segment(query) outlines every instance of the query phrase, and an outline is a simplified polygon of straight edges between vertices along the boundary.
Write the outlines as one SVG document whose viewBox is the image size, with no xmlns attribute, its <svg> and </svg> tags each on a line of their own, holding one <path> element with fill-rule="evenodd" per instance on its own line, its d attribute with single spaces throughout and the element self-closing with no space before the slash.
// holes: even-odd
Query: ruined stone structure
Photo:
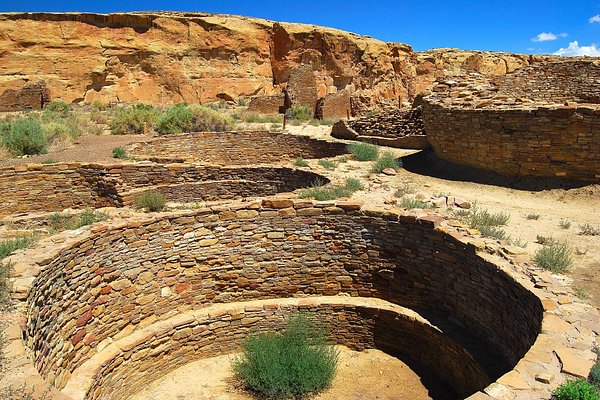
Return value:
<svg viewBox="0 0 600 400">
<path fill-rule="evenodd" d="M 251 99 L 248 107 L 248 111 L 250 112 L 262 114 L 277 114 L 285 112 L 284 102 L 285 104 L 285 96 L 284 92 L 279 94 L 270 96 L 256 96 Z"/>
<path fill-rule="evenodd" d="M 126 153 L 137 160 L 149 160 L 161 162 L 197 162 L 224 165 L 241 165 L 285 162 L 300 157 L 308 159 L 331 157 L 348 153 L 343 143 L 312 139 L 308 137 L 270 132 L 230 132 L 228 133 L 196 133 L 165 136 L 145 142 L 132 145 Z"/>
<path fill-rule="evenodd" d="M 472 76 L 459 79 L 444 79 L 437 82 L 431 95 L 425 97 L 423 103 L 423 118 L 428 140 L 438 156 L 457 163 L 489 170 L 508 176 L 560 177 L 569 179 L 593 182 L 600 181 L 600 104 L 599 98 L 600 64 L 593 60 L 570 60 L 558 62 L 543 63 L 489 80 L 479 76 Z"/>
<path fill-rule="evenodd" d="M 382 106 L 380 110 L 375 113 L 365 115 L 356 119 L 342 120 L 333 125 L 331 136 L 341 139 L 362 141 L 385 146 L 415 149 L 425 149 L 430 146 L 425 135 L 424 127 L 421 112 L 421 106 L 416 106 L 412 108 L 401 109 L 388 105 Z"/>
<path fill-rule="evenodd" d="M 66 208 L 76 208 L 130 205 L 134 196 L 146 191 L 160 192 L 170 201 L 185 202 L 227 200 L 270 195 L 281 192 L 289 192 L 302 187 L 309 187 L 316 181 L 328 182 L 327 178 L 311 172 L 288 168 L 274 167 L 223 167 L 182 164 L 122 164 L 108 165 L 69 163 L 46 165 L 31 165 L 0 168 L 0 190 L 3 194 L 3 200 L 0 204 L 0 216 L 33 211 L 60 211 Z"/>
<path fill-rule="evenodd" d="M 47 87 L 45 81 L 40 81 L 33 84 L 25 84 L 21 89 L 6 89 L 0 96 L 0 112 L 6 112 L 26 110 L 42 110 L 50 101 L 50 95 Z"/>
<path fill-rule="evenodd" d="M 285 316 L 299 308 L 323 319 L 332 329 L 332 338 L 357 350 L 374 347 L 393 354 L 398 351 L 423 364 L 464 398 L 495 400 L 500 394 L 517 398 L 545 398 L 562 377 L 556 372 L 563 368 L 576 375 L 593 363 L 593 354 L 586 353 L 595 337 L 592 328 L 600 319 L 592 306 L 557 301 L 557 293 L 566 293 L 547 272 L 526 270 L 478 252 L 477 244 L 435 215 L 415 215 L 360 209 L 360 205 L 351 202 L 323 203 L 269 197 L 261 202 L 237 204 L 157 216 L 90 227 L 83 236 L 58 235 L 11 259 L 15 266 L 14 297 L 27 302 L 17 307 L 27 318 L 24 343 L 17 324 L 9 329 L 9 348 L 27 347 L 32 350 L 36 369 L 53 388 L 52 399 L 72 400 L 125 398 L 139 387 L 194 359 L 235 351 L 245 334 L 281 327 Z M 26 361 L 10 373 L 31 376 L 34 366 Z"/>
</svg>

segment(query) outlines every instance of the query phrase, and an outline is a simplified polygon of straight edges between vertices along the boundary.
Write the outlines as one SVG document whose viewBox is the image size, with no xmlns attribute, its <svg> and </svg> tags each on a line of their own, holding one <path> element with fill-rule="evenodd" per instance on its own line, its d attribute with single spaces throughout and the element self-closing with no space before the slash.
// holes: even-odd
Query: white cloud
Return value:
<svg viewBox="0 0 600 400">
<path fill-rule="evenodd" d="M 600 48 L 596 44 L 592 44 L 588 46 L 579 46 L 579 43 L 577 41 L 569 42 L 569 46 L 566 48 L 561 48 L 557 51 L 553 53 L 554 55 L 565 56 L 589 56 L 600 57 Z"/>
<path fill-rule="evenodd" d="M 560 37 L 566 37 L 569 35 L 566 33 L 555 34 L 548 32 L 549 33 L 543 32 L 531 39 L 532 41 L 537 42 L 553 41 Z"/>
<path fill-rule="evenodd" d="M 589 23 L 600 23 L 600 14 L 594 16 L 590 18 L 589 19 Z"/>
</svg>

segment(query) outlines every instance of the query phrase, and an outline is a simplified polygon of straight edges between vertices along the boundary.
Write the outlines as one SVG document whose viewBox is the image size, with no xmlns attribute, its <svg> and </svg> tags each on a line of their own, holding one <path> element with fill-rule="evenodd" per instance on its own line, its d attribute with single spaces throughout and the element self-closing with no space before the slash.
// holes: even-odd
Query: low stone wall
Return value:
<svg viewBox="0 0 600 400">
<path fill-rule="evenodd" d="M 90 236 L 54 256 L 34 282 L 28 296 L 27 336 L 38 370 L 57 387 L 64 387 L 73 372 L 87 362 L 99 348 L 161 320 L 167 319 L 184 310 L 201 308 L 214 304 L 286 297 L 344 295 L 379 298 L 415 309 L 425 317 L 443 320 L 459 329 L 467 342 L 481 342 L 478 351 L 496 360 L 504 373 L 521 358 L 536 338 L 542 318 L 542 307 L 536 297 L 475 253 L 474 249 L 433 228 L 435 219 L 399 218 L 395 215 L 357 213 L 355 205 L 315 206 L 311 202 L 275 199 L 237 209 L 200 210 L 187 215 L 163 217 L 107 229 L 98 226 Z M 471 386 L 472 392 L 483 387 Z M 459 321 L 462 328 L 449 321 Z"/>
<path fill-rule="evenodd" d="M 445 105 L 425 100 L 423 115 L 428 140 L 436 154 L 441 158 L 461 164 L 493 171 L 506 176 L 562 177 L 569 179 L 592 182 L 600 182 L 600 107 L 582 106 L 538 106 L 523 108 L 483 108 L 479 109 Z"/>
<path fill-rule="evenodd" d="M 277 114 L 282 113 L 284 108 L 285 94 L 281 93 L 280 94 L 268 96 L 256 96 L 251 99 L 248 108 L 249 112 L 264 114 Z"/>
<path fill-rule="evenodd" d="M 271 195 L 281 192 L 289 192 L 302 187 L 308 187 L 318 180 L 329 182 L 326 178 L 311 172 L 291 168 L 267 167 L 231 167 L 201 166 L 185 164 L 117 164 L 111 165 L 68 163 L 46 165 L 33 165 L 15 166 L 0 168 L 0 192 L 4 194 L 0 206 L 0 216 L 35 211 L 60 211 L 66 208 L 76 208 L 130 205 L 134 194 L 149 190 L 156 190 L 165 194 L 168 200 L 182 202 L 207 201 Z"/>
<path fill-rule="evenodd" d="M 347 153 L 345 144 L 313 139 L 308 137 L 270 132 L 254 132 L 234 133 L 227 133 L 197 133 L 165 136 L 146 142 L 135 144 L 128 149 L 128 154 L 132 157 L 139 159 L 166 162 L 195 162 L 224 165 L 239 165 L 267 163 L 277 163 L 292 160 L 299 157 L 307 159 L 331 157 Z"/>
<path fill-rule="evenodd" d="M 417 361 L 453 386 L 461 396 L 470 395 L 473 386 L 485 386 L 490 380 L 468 352 L 414 312 L 383 302 L 371 302 L 353 298 L 320 297 L 308 299 L 285 299 L 258 301 L 221 305 L 184 313 L 154 324 L 110 345 L 91 358 L 82 368 L 75 370 L 68 385 L 63 392 L 76 400 L 91 399 L 124 399 L 149 383 L 171 371 L 194 360 L 238 351 L 243 339 L 251 334 L 283 329 L 287 315 L 296 312 L 301 312 L 323 324 L 331 334 L 331 340 L 356 350 L 371 348 L 380 348 L 391 354 L 401 354 Z"/>
</svg>

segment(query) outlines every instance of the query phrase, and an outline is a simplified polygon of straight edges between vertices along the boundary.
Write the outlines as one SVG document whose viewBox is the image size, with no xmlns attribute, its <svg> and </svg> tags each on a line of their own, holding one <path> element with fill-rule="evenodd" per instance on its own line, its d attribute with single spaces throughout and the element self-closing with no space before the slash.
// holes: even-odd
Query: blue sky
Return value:
<svg viewBox="0 0 600 400">
<path fill-rule="evenodd" d="M 382 40 L 408 43 L 416 50 L 442 47 L 527 53 L 556 53 L 566 55 L 600 55 L 600 0 L 536 0 L 532 1 L 494 0 L 458 0 L 454 1 L 424 0 L 397 1 L 387 0 L 331 0 L 307 1 L 285 0 L 236 1 L 230 0 L 178 1 L 140 0 L 98 0 L 91 2 L 67 0 L 42 1 L 4 0 L 0 6 L 1 12 L 30 11 L 58 11 L 115 12 L 145 10 L 163 10 L 196 11 L 235 14 L 259 17 L 280 21 L 300 22 L 333 27 L 375 37 Z"/>
</svg>

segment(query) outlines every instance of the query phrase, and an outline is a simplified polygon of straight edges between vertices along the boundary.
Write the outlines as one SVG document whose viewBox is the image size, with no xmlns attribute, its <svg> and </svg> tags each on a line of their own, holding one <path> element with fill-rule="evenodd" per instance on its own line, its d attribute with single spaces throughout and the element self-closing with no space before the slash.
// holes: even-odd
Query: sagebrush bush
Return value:
<svg viewBox="0 0 600 400">
<path fill-rule="evenodd" d="M 52 232 L 56 232 L 66 230 L 74 230 L 84 226 L 90 225 L 96 222 L 103 221 L 109 218 L 108 214 L 95 211 L 87 208 L 84 212 L 78 215 L 66 215 L 57 213 L 53 213 L 50 217 L 50 227 Z"/>
<path fill-rule="evenodd" d="M 288 119 L 292 120 L 303 121 L 308 121 L 313 119 L 314 113 L 313 108 L 306 106 L 300 106 L 296 107 L 293 107 L 286 110 L 286 114 Z"/>
<path fill-rule="evenodd" d="M 372 169 L 371 167 L 372 172 L 380 173 L 385 169 L 390 168 L 396 170 L 400 169 L 400 164 L 394 155 L 390 152 L 384 152 L 373 162 Z"/>
<path fill-rule="evenodd" d="M 40 121 L 34 117 L 30 116 L 16 119 L 12 122 L 3 124 L 1 129 L 2 133 L 2 145 L 14 156 L 41 154 L 45 152 L 48 145 L 48 140 L 43 131 Z"/>
<path fill-rule="evenodd" d="M 324 159 L 320 159 L 318 162 L 319 165 L 327 169 L 334 169 L 338 167 L 338 163 L 337 162 Z"/>
<path fill-rule="evenodd" d="M 113 158 L 122 159 L 124 159 L 126 156 L 126 151 L 121 147 L 115 147 L 114 149 L 113 147 L 112 154 Z"/>
<path fill-rule="evenodd" d="M 600 360 L 595 363 L 595 364 L 592 368 L 589 375 L 589 381 L 598 389 L 596 390 L 600 390 Z"/>
<path fill-rule="evenodd" d="M 570 380 L 564 383 L 557 388 L 554 394 L 557 400 L 600 400 L 600 396 L 596 389 L 592 384 L 585 380 L 580 379 L 578 380 Z"/>
<path fill-rule="evenodd" d="M 403 208 L 410 209 L 429 209 L 433 208 L 433 204 L 431 202 L 425 201 L 411 197 L 403 197 L 401 201 L 401 205 Z"/>
<path fill-rule="evenodd" d="M 317 183 L 310 187 L 301 191 L 300 197 L 305 198 L 313 198 L 318 201 L 328 201 L 333 200 L 344 197 L 350 197 L 353 192 L 344 186 L 329 185 L 327 186 Z"/>
<path fill-rule="evenodd" d="M 153 127 L 156 121 L 158 113 L 156 109 L 152 105 L 140 104 L 136 104 L 129 106 L 124 106 L 114 109 L 110 118 L 109 124 L 112 134 L 118 135 L 133 134 L 144 134 L 144 124 L 149 130 Z"/>
<path fill-rule="evenodd" d="M 579 234 L 582 235 L 596 236 L 600 235 L 600 227 L 595 227 L 588 223 L 579 226 L 580 232 Z"/>
<path fill-rule="evenodd" d="M 378 148 L 372 144 L 364 143 L 354 143 L 347 146 L 348 151 L 352 154 L 353 158 L 358 161 L 373 161 L 377 159 L 379 152 Z"/>
<path fill-rule="evenodd" d="M 300 158 L 296 158 L 293 162 L 293 165 L 299 167 L 307 167 L 308 165 L 308 164 L 303 158 L 299 157 Z"/>
<path fill-rule="evenodd" d="M 11 265 L 7 263 L 0 262 L 0 310 L 6 307 L 10 299 L 11 286 L 10 283 L 9 278 L 11 274 Z M 2 355 L 1 342 L 2 338 L 0 336 L 0 359 Z"/>
<path fill-rule="evenodd" d="M 7 239 L 0 241 L 0 260 L 6 257 L 16 250 L 27 248 L 37 241 L 37 236 L 29 234 L 24 234 L 11 239 Z"/>
<path fill-rule="evenodd" d="M 135 207 L 139 209 L 143 209 L 149 212 L 157 212 L 163 210 L 166 204 L 166 200 L 164 196 L 160 193 L 152 191 L 148 191 L 138 195 L 133 198 L 133 203 Z"/>
<path fill-rule="evenodd" d="M 316 393 L 330 386 L 336 373 L 338 358 L 338 351 L 328 343 L 326 333 L 309 320 L 306 316 L 300 314 L 288 317 L 287 325 L 283 333 L 266 333 L 250 337 L 244 341 L 242 346 L 243 352 L 233 363 L 234 372 L 253 390 L 269 398 L 278 399 L 285 399 L 293 397 L 299 397 L 308 393 Z"/>
<path fill-rule="evenodd" d="M 217 110 L 210 107 L 198 105 L 189 105 L 185 103 L 181 103 L 170 107 L 163 112 L 159 117 L 156 124 L 156 131 L 161 134 L 174 134 L 186 132 L 222 132 L 232 129 L 234 123 L 233 118 Z"/>
<path fill-rule="evenodd" d="M 67 103 L 60 101 L 52 101 L 46 105 L 46 110 L 53 112 L 58 112 L 65 113 L 69 111 L 70 111 L 70 107 Z"/>
<path fill-rule="evenodd" d="M 347 178 L 345 186 L 347 189 L 353 192 L 357 191 L 364 190 L 364 186 L 362 182 L 359 179 L 350 177 L 351 178 Z"/>
<path fill-rule="evenodd" d="M 572 263 L 572 249 L 567 243 L 552 239 L 550 240 L 540 249 L 535 253 L 534 258 L 535 262 L 541 267 L 555 272 L 561 272 L 566 270 Z"/>
</svg>

